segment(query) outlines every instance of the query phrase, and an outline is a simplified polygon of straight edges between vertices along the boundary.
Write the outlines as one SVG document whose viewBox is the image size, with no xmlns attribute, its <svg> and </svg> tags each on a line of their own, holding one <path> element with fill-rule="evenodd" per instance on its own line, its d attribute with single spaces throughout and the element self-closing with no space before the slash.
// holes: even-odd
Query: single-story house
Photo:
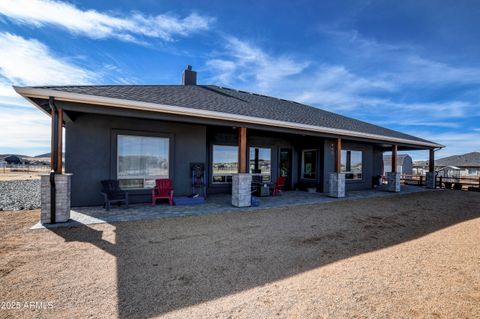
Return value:
<svg viewBox="0 0 480 319">
<path fill-rule="evenodd" d="M 397 157 L 397 168 L 396 172 L 397 172 L 404 175 L 411 175 L 412 173 L 412 158 L 407 154 L 398 154 Z M 392 155 L 388 154 L 384 154 L 383 157 L 384 171 L 384 175 L 386 175 L 386 173 L 391 172 Z"/>
<path fill-rule="evenodd" d="M 52 118 L 52 137 L 53 169 L 61 174 L 62 126 L 65 130 L 65 172 L 71 173 L 71 205 L 77 206 L 102 204 L 100 180 L 117 178 L 123 188 L 129 189 L 135 201 L 149 201 L 149 194 L 156 178 L 170 177 L 177 196 L 191 194 L 191 163 L 201 163 L 205 169 L 205 182 L 209 193 L 232 192 L 232 176 L 240 172 L 258 175 L 266 182 L 274 182 L 278 176 L 286 177 L 285 189 L 294 189 L 300 183 L 309 183 L 316 186 L 318 192 L 328 192 L 336 179 L 331 174 L 341 174 L 346 191 L 372 188 L 372 177 L 383 174 L 383 153 L 387 151 L 429 150 L 432 157 L 434 149 L 444 147 L 437 143 L 289 100 L 213 85 L 198 85 L 196 79 L 198 74 L 189 67 L 184 71 L 182 85 L 107 85 L 14 87 L 18 93 Z"/>
<path fill-rule="evenodd" d="M 435 166 L 437 170 L 447 167 L 456 167 L 458 171 L 459 177 L 475 177 L 480 176 L 480 152 L 471 152 L 465 154 L 459 155 L 455 155 L 447 157 L 440 159 L 435 162 Z"/>
<path fill-rule="evenodd" d="M 455 155 L 443 158 L 436 160 L 434 165 L 436 170 L 439 174 L 439 176 L 450 177 L 475 177 L 480 176 L 480 152 L 472 152 L 461 155 Z M 415 161 L 413 164 L 414 173 L 419 175 L 423 174 L 428 171 L 429 161 Z"/>
</svg>

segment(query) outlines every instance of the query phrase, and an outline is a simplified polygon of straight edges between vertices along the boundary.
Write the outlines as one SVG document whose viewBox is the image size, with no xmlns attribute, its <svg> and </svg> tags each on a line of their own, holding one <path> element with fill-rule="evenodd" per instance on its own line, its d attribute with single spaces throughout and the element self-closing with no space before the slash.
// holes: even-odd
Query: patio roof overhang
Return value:
<svg viewBox="0 0 480 319">
<path fill-rule="evenodd" d="M 91 95 L 68 92 L 42 88 L 26 87 L 13 86 L 16 92 L 47 114 L 51 115 L 47 110 L 34 101 L 34 99 L 48 99 L 52 97 L 59 101 L 78 103 L 132 110 L 136 110 L 205 119 L 209 119 L 220 120 L 227 123 L 244 123 L 247 125 L 257 125 L 265 127 L 282 128 L 296 131 L 300 134 L 307 132 L 312 132 L 345 138 L 364 139 L 377 143 L 390 145 L 399 144 L 416 149 L 426 149 L 443 148 L 444 145 L 426 141 L 420 141 L 347 130 L 282 121 L 242 115 L 189 108 L 171 105 L 153 103 Z"/>
</svg>

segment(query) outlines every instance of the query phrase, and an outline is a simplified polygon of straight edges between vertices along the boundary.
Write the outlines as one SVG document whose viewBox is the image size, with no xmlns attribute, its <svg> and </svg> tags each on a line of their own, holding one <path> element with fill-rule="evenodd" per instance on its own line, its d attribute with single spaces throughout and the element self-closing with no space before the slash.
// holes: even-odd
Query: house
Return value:
<svg viewBox="0 0 480 319">
<path fill-rule="evenodd" d="M 456 155 L 443 158 L 435 161 L 435 169 L 439 176 L 448 177 L 475 177 L 480 176 L 480 152 L 472 152 L 461 155 Z M 413 169 L 414 173 L 419 175 L 424 174 L 428 169 L 429 164 L 428 161 L 415 161 L 413 164 Z"/>
<path fill-rule="evenodd" d="M 407 175 L 412 175 L 412 167 L 413 169 L 412 158 L 407 154 L 398 154 L 397 157 L 397 168 L 396 172 Z M 392 155 L 386 154 L 383 157 L 384 171 L 384 175 L 386 175 L 386 173 L 391 172 L 391 169 Z"/>
<path fill-rule="evenodd" d="M 286 176 L 286 189 L 294 189 L 298 183 L 311 183 L 320 191 L 342 196 L 343 191 L 368 189 L 372 188 L 372 178 L 383 173 L 383 153 L 387 151 L 429 150 L 432 157 L 434 148 L 444 147 L 434 142 L 292 101 L 213 85 L 199 85 L 196 81 L 197 74 L 189 67 L 184 71 L 182 85 L 117 85 L 14 87 L 17 92 L 47 114 L 52 116 L 52 130 L 53 170 L 61 174 L 62 125 L 65 129 L 65 171 L 71 174 L 71 202 L 73 206 L 103 204 L 100 192 L 100 179 L 118 179 L 124 189 L 129 189 L 132 199 L 137 202 L 148 201 L 155 178 L 172 177 L 176 197 L 191 194 L 191 163 L 203 163 L 205 168 L 205 179 L 209 193 L 232 192 L 232 179 L 250 174 L 260 174 L 264 181 L 274 182 L 278 176 Z"/>
<path fill-rule="evenodd" d="M 435 162 L 435 166 L 436 170 L 447 170 L 459 176 L 456 177 L 475 177 L 480 176 L 480 152 L 471 152 L 461 155 L 456 155 L 447 157 L 440 159 Z M 454 175 L 444 175 L 447 176 L 456 176 Z"/>
<path fill-rule="evenodd" d="M 429 163 L 425 160 L 416 160 L 418 161 L 413 161 L 412 167 L 413 165 L 412 171 L 413 175 L 424 175 L 428 170 Z"/>
</svg>

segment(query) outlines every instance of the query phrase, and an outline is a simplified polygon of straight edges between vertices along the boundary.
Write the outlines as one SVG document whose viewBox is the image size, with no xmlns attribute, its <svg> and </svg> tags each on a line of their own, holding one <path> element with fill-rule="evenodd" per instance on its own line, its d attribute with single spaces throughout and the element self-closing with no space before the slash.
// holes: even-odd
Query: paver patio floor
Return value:
<svg viewBox="0 0 480 319">
<path fill-rule="evenodd" d="M 202 215 L 207 214 L 238 213 L 271 208 L 297 206 L 298 205 L 319 204 L 331 202 L 387 196 L 396 196 L 404 194 L 428 191 L 433 191 L 422 187 L 407 185 L 402 185 L 400 193 L 393 193 L 381 190 L 372 190 L 348 191 L 345 198 L 334 198 L 330 197 L 325 193 L 312 193 L 301 191 L 285 191 L 280 196 L 272 197 L 260 197 L 260 206 L 239 208 L 231 206 L 231 195 L 227 194 L 215 194 L 208 196 L 205 204 L 190 206 L 170 206 L 165 203 L 160 203 L 153 207 L 149 203 L 135 204 L 131 204 L 129 208 L 121 207 L 112 207 L 111 211 L 106 211 L 102 206 L 82 207 L 76 207 L 72 208 L 70 221 L 53 225 L 49 225 L 46 227 L 70 227 L 78 225 L 83 225 L 127 221 L 149 220 L 165 218 Z M 38 223 L 31 228 L 34 229 L 46 228 L 45 226 Z"/>
</svg>

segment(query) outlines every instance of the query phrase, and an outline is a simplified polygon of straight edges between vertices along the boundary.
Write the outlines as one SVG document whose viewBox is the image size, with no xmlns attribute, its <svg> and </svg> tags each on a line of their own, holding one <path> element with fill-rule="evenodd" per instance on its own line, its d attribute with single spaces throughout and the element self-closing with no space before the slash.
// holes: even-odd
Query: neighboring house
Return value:
<svg viewBox="0 0 480 319">
<path fill-rule="evenodd" d="M 402 174 L 407 175 L 411 175 L 413 166 L 412 165 L 412 158 L 407 154 L 398 154 L 397 157 L 397 167 L 396 172 Z M 391 172 L 392 166 L 392 155 L 388 155 L 386 154 L 384 155 L 383 156 L 384 174 L 385 176 L 387 172 Z"/>
<path fill-rule="evenodd" d="M 435 161 L 436 170 L 442 169 L 446 169 L 450 168 L 449 171 L 457 171 L 460 177 L 475 177 L 480 176 L 480 152 L 473 152 L 460 155 L 456 155 L 443 158 Z M 455 166 L 455 169 L 451 168 Z"/>
<path fill-rule="evenodd" d="M 262 180 L 274 182 L 279 175 L 287 177 L 286 188 L 292 189 L 299 183 L 312 183 L 321 191 L 328 191 L 330 174 L 337 169 L 346 174 L 346 191 L 372 188 L 372 178 L 383 173 L 383 153 L 397 147 L 399 151 L 435 149 L 442 145 L 413 136 L 288 100 L 212 85 L 196 85 L 196 73 L 189 68 L 183 72 L 183 85 L 119 85 L 15 87 L 16 91 L 46 113 L 50 115 L 49 98 L 62 110 L 65 130 L 65 171 L 73 174 L 71 181 L 71 202 L 73 206 L 102 204 L 100 181 L 104 179 L 119 179 L 122 187 L 129 190 L 133 201 L 148 201 L 151 188 L 156 178 L 172 177 L 176 196 L 188 195 L 191 191 L 190 163 L 203 163 L 205 168 L 208 192 L 231 192 L 232 174 L 243 171 L 262 175 Z"/>
<path fill-rule="evenodd" d="M 475 177 L 480 176 L 480 152 L 472 152 L 461 155 L 456 155 L 443 158 L 435 161 L 435 169 L 438 173 L 439 176 L 458 177 Z M 415 161 L 413 164 L 413 173 L 416 174 L 421 175 L 428 171 L 428 161 Z"/>
<path fill-rule="evenodd" d="M 412 175 L 425 175 L 426 172 L 428 172 L 428 161 L 423 160 L 413 161 Z"/>
</svg>

